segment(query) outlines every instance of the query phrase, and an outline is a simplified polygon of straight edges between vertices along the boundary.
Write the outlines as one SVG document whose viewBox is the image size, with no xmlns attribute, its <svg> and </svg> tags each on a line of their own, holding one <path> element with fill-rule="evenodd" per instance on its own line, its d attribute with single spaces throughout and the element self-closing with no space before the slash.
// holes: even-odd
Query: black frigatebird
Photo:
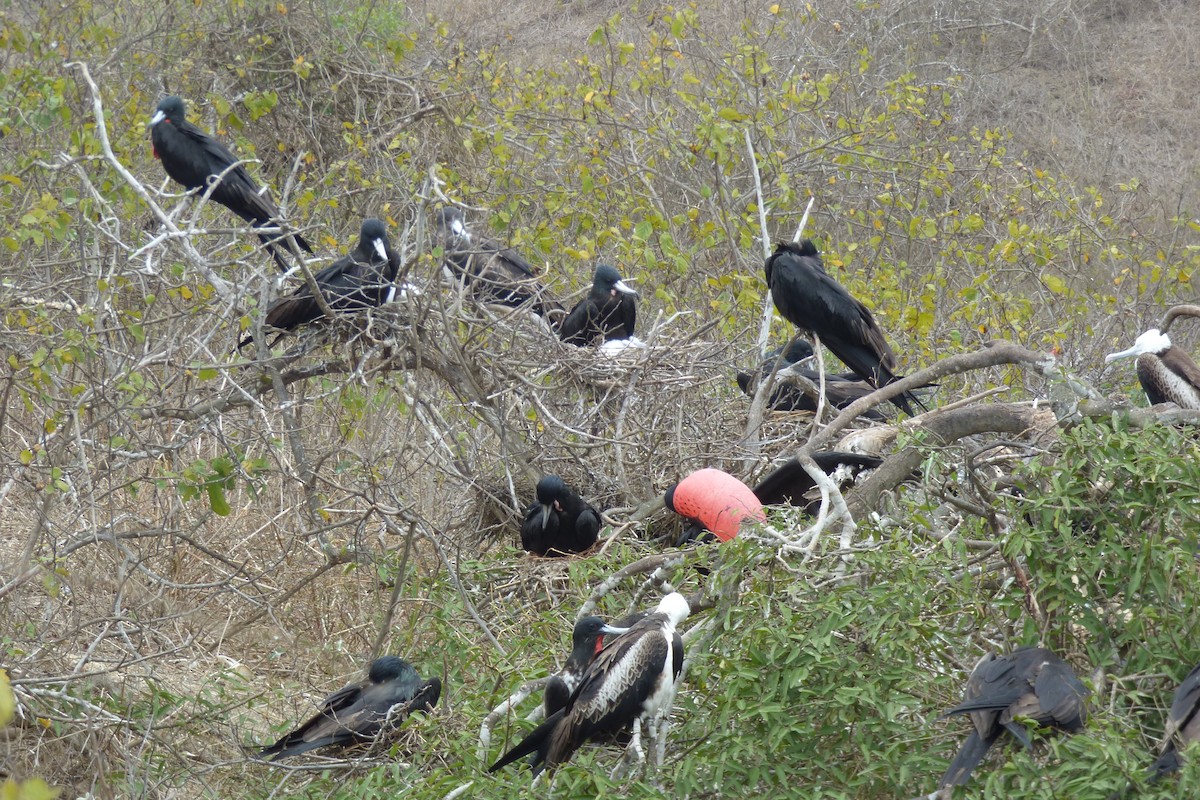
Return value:
<svg viewBox="0 0 1200 800">
<path fill-rule="evenodd" d="M 750 488 L 737 478 L 717 468 L 703 468 L 692 473 L 666 490 L 663 499 L 667 508 L 685 518 L 690 524 L 676 544 L 682 544 L 705 530 L 711 531 L 722 541 L 729 541 L 738 535 L 743 520 L 763 522 L 766 518 L 761 503 Z"/>
<path fill-rule="evenodd" d="M 600 516 L 598 512 L 565 484 L 559 476 L 547 475 L 539 481 L 536 488 L 537 501 L 529 506 L 521 530 L 522 545 L 525 550 L 541 556 L 558 556 L 585 551 L 595 543 L 601 526 Z"/>
<path fill-rule="evenodd" d="M 369 741 L 378 734 L 390 717 L 393 723 L 397 723 L 415 711 L 430 712 L 440 698 L 441 682 L 436 676 L 424 682 L 410 663 L 396 656 L 383 656 L 370 665 L 367 680 L 344 687 L 325 699 L 319 713 L 258 753 L 261 758 L 283 758 L 327 746 L 342 746 Z"/>
<path fill-rule="evenodd" d="M 800 366 L 801 362 L 815 355 L 812 346 L 807 340 L 798 339 L 785 350 L 768 355 L 756 372 L 737 372 L 736 379 L 741 390 L 749 397 L 753 397 L 760 383 L 766 380 L 774 370 L 777 376 L 766 403 L 769 408 L 780 411 L 817 411 L 816 398 L 803 388 L 789 381 L 789 375 L 796 375 L 820 387 L 820 374 L 818 370 Z M 876 388 L 853 374 L 825 374 L 825 398 L 828 405 L 841 409 L 872 392 Z M 870 409 L 862 416 L 875 420 L 882 420 L 886 417 L 878 409 Z"/>
<path fill-rule="evenodd" d="M 457 207 L 444 207 L 437 212 L 435 222 L 447 269 L 451 272 L 455 279 L 463 281 L 473 293 L 487 301 L 515 308 L 528 304 L 530 309 L 540 316 L 556 315 L 561 317 L 563 310 L 539 281 L 532 264 L 512 248 L 504 247 L 494 240 L 470 233 L 465 224 L 463 212 Z"/>
<path fill-rule="evenodd" d="M 183 100 L 178 96 L 168 96 L 160 101 L 150 123 L 153 153 L 161 162 L 169 177 L 189 190 L 202 195 L 211 180 L 219 180 L 210 195 L 213 200 L 225 206 L 256 228 L 276 227 L 280 219 L 280 211 L 265 192 L 258 186 L 235 156 L 220 142 L 186 119 Z M 282 271 L 290 268 L 278 249 L 279 234 L 259 232 L 259 237 Z M 312 253 L 311 245 L 299 234 L 292 234 L 297 245 L 306 252 Z"/>
<path fill-rule="evenodd" d="M 900 379 L 895 373 L 896 357 L 869 309 L 826 273 L 818 251 L 810 239 L 797 243 L 781 243 L 765 263 L 766 279 L 775 305 L 781 315 L 802 330 L 814 335 L 856 374 L 872 386 L 878 388 Z M 908 415 L 913 415 L 912 404 L 925 408 L 918 398 L 909 391 L 890 400 Z"/>
<path fill-rule="evenodd" d="M 400 265 L 399 256 L 391 249 L 384 223 L 380 219 L 368 218 L 363 221 L 357 246 L 349 253 L 313 276 L 331 309 L 338 311 L 352 311 L 378 306 L 391 301 L 396 293 L 395 279 Z M 306 283 L 299 287 L 290 295 L 276 299 L 267 309 L 265 325 L 287 332 L 322 317 L 322 311 Z M 238 345 L 239 349 L 254 339 L 248 335 Z"/>
<path fill-rule="evenodd" d="M 1136 371 L 1141 385 L 1152 405 L 1172 401 L 1181 408 L 1195 410 L 1200 409 L 1200 368 L 1184 349 L 1174 346 L 1166 331 L 1177 316 L 1200 316 L 1200 306 L 1176 306 L 1169 310 L 1160 329 L 1151 329 L 1137 337 L 1133 346 L 1126 350 L 1106 355 L 1105 364 L 1121 358 L 1136 356 Z"/>
<path fill-rule="evenodd" d="M 732 499 L 745 497 L 741 480 L 735 484 L 720 478 L 720 484 L 694 478 L 701 473 L 694 474 L 669 488 L 663 499 L 667 507 L 684 517 L 688 523 L 674 544 L 681 546 L 710 530 L 709 524 L 722 524 L 721 510 L 728 510 Z M 796 458 L 791 458 L 776 467 L 749 490 L 761 506 L 788 504 L 799 507 L 812 516 L 819 511 L 821 500 L 818 492 L 814 497 L 815 483 Z M 819 451 L 811 456 L 820 469 L 843 485 L 855 479 L 860 472 L 878 467 L 883 461 L 878 456 L 835 451 Z M 748 500 L 744 499 L 738 505 L 753 509 Z"/>
<path fill-rule="evenodd" d="M 592 285 L 588 295 L 578 302 L 567 316 L 559 330 L 560 339 L 571 344 L 582 346 L 590 344 L 598 337 L 602 337 L 604 342 L 634 337 L 636 321 L 636 292 L 624 282 L 616 268 L 607 264 L 600 264 L 596 268 Z"/>
<path fill-rule="evenodd" d="M 603 648 L 606 636 L 614 636 L 626 633 L 632 625 L 646 616 L 645 612 L 637 612 L 611 625 L 598 616 L 587 616 L 577 620 L 572 633 L 572 649 L 561 671 L 548 679 L 544 692 L 544 712 L 546 718 L 567 705 L 571 694 L 579 683 L 586 669 Z"/>
<path fill-rule="evenodd" d="M 1191 744 L 1200 740 L 1200 665 L 1196 665 L 1185 678 L 1175 692 L 1172 704 L 1168 713 L 1162 751 L 1160 756 L 1150 768 L 1149 780 L 1153 782 L 1180 769 L 1182 764 L 1182 750 Z"/>
<path fill-rule="evenodd" d="M 632 724 L 634 749 L 640 754 L 640 733 L 642 720 L 653 726 L 658 716 L 666 713 L 674 694 L 675 682 L 683 666 L 683 644 L 677 626 L 691 613 L 687 601 L 680 593 L 672 592 L 664 597 L 655 610 L 624 634 L 610 641 L 586 670 L 565 706 L 555 712 L 488 769 L 492 773 L 526 755 L 533 754 L 532 765 L 535 775 L 565 762 L 588 739 L 615 734 Z"/>
<path fill-rule="evenodd" d="M 1067 663 L 1046 648 L 1024 647 L 1002 656 L 989 653 L 978 663 L 967 682 L 963 703 L 947 711 L 946 715 L 969 714 L 974 728 L 940 781 L 941 787 L 964 784 L 993 743 L 1007 730 L 1028 749 L 1032 747 L 1027 728 L 1019 719 L 1032 719 L 1042 727 L 1052 727 L 1071 733 L 1081 730 L 1087 719 L 1086 698 L 1090 693 Z"/>
</svg>

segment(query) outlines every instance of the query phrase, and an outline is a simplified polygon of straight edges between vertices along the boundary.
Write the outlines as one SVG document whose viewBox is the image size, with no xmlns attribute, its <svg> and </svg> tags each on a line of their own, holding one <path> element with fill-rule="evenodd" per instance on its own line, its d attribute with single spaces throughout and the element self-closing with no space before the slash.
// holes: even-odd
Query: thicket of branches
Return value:
<svg viewBox="0 0 1200 800">
<path fill-rule="evenodd" d="M 0 16 L 0 246 L 4 360 L 0 430 L 0 664 L 11 674 L 19 714 L 4 736 L 2 770 L 96 796 L 367 796 L 373 792 L 527 794 L 528 775 L 483 776 L 479 724 L 517 688 L 560 665 L 572 619 L 585 604 L 613 617 L 652 604 L 668 583 L 712 606 L 690 621 L 689 661 L 663 769 L 609 786 L 610 750 L 584 750 L 553 784 L 559 795 L 897 797 L 931 790 L 964 730 L 939 718 L 982 651 L 1043 641 L 1071 659 L 1095 690 L 1089 731 L 981 770 L 976 795 L 1101 797 L 1141 774 L 1171 688 L 1193 664 L 1195 446 L 1190 436 L 1096 393 L 1135 388 L 1130 370 L 1101 364 L 1189 289 L 1196 259 L 1180 187 L 1119 160 L 1016 151 L 1008 120 L 1023 76 L 1097 61 L 1089 31 L 1119 40 L 1121 3 L 1083 10 L 1009 3 L 971 13 L 931 1 L 815 9 L 776 5 L 721 11 L 633 6 L 606 18 L 578 7 L 414 10 L 322 1 L 296 4 L 17 5 Z M 936 380 L 938 414 L 901 426 L 753 412 L 733 381 L 734 369 L 757 365 L 764 238 L 790 238 L 811 198 L 810 224 L 833 274 L 872 307 L 916 382 Z M 364 216 L 382 217 L 420 295 L 286 338 L 271 352 L 233 352 L 279 287 L 273 265 L 225 210 L 185 200 L 151 156 L 144 126 L 161 92 L 182 93 L 200 124 L 233 144 L 326 259 L 348 251 Z M 573 302 L 601 257 L 638 281 L 643 350 L 613 358 L 563 344 L 532 314 L 480 304 L 443 280 L 429 222 L 433 208 L 461 204 L 474 224 L 531 257 L 556 295 Z M 819 521 L 782 509 L 764 530 L 726 545 L 677 552 L 658 542 L 678 525 L 654 506 L 665 487 L 698 466 L 719 466 L 751 481 L 782 456 L 847 442 L 889 455 L 882 470 L 828 503 Z M 400 653 L 447 685 L 438 711 L 371 752 L 281 769 L 246 758 L 383 651 Z M 517 523 L 539 475 L 558 473 L 606 513 L 610 537 L 595 555 L 567 560 L 530 560 L 516 546 Z M 505 715 L 492 731 L 496 745 L 525 729 Z M 1193 767 L 1163 797 L 1196 781 Z"/>
</svg>

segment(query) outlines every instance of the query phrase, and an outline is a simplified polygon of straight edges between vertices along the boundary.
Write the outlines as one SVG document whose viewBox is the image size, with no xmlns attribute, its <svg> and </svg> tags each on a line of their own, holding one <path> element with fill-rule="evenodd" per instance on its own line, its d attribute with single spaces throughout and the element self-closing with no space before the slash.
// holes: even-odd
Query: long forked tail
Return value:
<svg viewBox="0 0 1200 800">
<path fill-rule="evenodd" d="M 536 754 L 531 764 L 535 774 L 539 773 L 543 767 L 548 751 L 553 732 L 565 715 L 565 709 L 560 709 L 549 717 L 495 763 L 489 767 L 488 772 L 493 773 L 522 757 L 531 754 Z"/>
<path fill-rule="evenodd" d="M 972 772 L 982 759 L 994 741 L 995 737 L 985 739 L 975 730 L 968 736 L 938 785 L 942 787 L 965 784 L 969 779 Z"/>
</svg>

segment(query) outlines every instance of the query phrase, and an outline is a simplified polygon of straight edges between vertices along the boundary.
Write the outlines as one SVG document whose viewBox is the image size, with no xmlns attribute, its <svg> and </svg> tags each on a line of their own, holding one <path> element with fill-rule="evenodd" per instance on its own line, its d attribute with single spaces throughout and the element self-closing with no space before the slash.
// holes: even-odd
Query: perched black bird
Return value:
<svg viewBox="0 0 1200 800">
<path fill-rule="evenodd" d="M 203 194 L 211 180 L 220 179 L 211 194 L 212 200 L 220 203 L 257 228 L 278 226 L 280 211 L 265 192 L 254 181 L 235 156 L 222 144 L 186 119 L 183 100 L 177 96 L 169 96 L 160 101 L 150 122 L 153 153 L 161 162 L 168 175 L 187 189 Z M 280 234 L 260 233 L 259 237 L 282 271 L 289 268 L 279 249 Z M 300 234 L 292 234 L 297 245 L 306 252 L 312 253 L 311 247 Z"/>
<path fill-rule="evenodd" d="M 544 693 L 544 709 L 546 718 L 567 705 L 571 694 L 579 683 L 586 669 L 603 648 L 606 636 L 616 636 L 626 633 L 632 625 L 646 616 L 645 612 L 638 612 L 610 625 L 598 616 L 583 617 L 576 622 L 572 634 L 572 649 L 561 671 L 548 679 Z"/>
<path fill-rule="evenodd" d="M 809 239 L 798 243 L 781 243 L 765 263 L 766 278 L 775 305 L 781 315 L 802 330 L 814 335 L 856 374 L 871 385 L 878 388 L 900 379 L 895 373 L 896 357 L 869 310 L 827 274 L 814 244 Z M 892 403 L 908 414 L 913 415 L 912 404 L 924 407 L 916 396 L 909 392 L 891 399 Z"/>
<path fill-rule="evenodd" d="M 526 755 L 533 754 L 534 775 L 565 762 L 586 740 L 617 733 L 632 724 L 634 747 L 640 752 L 640 733 L 642 720 L 654 725 L 658 713 L 667 711 L 674 694 L 674 685 L 682 667 L 684 647 L 677 626 L 691 613 L 687 601 L 681 594 L 673 592 L 664 597 L 654 612 L 636 624 L 626 633 L 610 641 L 586 670 L 579 684 L 569 697 L 567 705 L 554 713 L 488 769 L 492 773 Z"/>
<path fill-rule="evenodd" d="M 1185 678 L 1175 692 L 1172 704 L 1168 714 L 1162 753 L 1150 768 L 1150 782 L 1156 781 L 1167 775 L 1179 770 L 1182 764 L 1182 755 L 1180 751 L 1189 745 L 1200 740 L 1200 665 L 1196 665 Z"/>
<path fill-rule="evenodd" d="M 739 387 L 748 397 L 753 397 L 760 383 L 768 378 L 772 372 L 776 370 L 776 381 L 766 402 L 769 408 L 780 411 L 801 411 L 816 412 L 817 400 L 804 389 L 788 380 L 788 376 L 793 374 L 807 380 L 815 386 L 820 387 L 820 375 L 819 370 L 798 366 L 801 362 L 814 355 L 812 346 L 807 340 L 798 339 L 784 351 L 768 355 L 756 372 L 737 372 L 736 379 Z M 862 380 L 854 373 L 831 374 L 825 374 L 825 398 L 828 405 L 842 409 L 876 389 Z M 861 416 L 869 419 L 882 420 L 886 418 L 878 409 L 870 409 Z"/>
<path fill-rule="evenodd" d="M 563 341 L 580 346 L 588 345 L 600 335 L 606 341 L 632 338 L 634 334 L 636 322 L 636 292 L 625 283 L 616 268 L 607 264 L 599 264 L 596 269 L 590 293 L 574 306 L 559 330 L 559 336 Z"/>
<path fill-rule="evenodd" d="M 259 753 L 260 758 L 281 758 L 328 746 L 343 746 L 368 741 L 378 734 L 390 715 L 393 722 L 399 722 L 414 711 L 430 712 L 440 698 L 441 682 L 435 677 L 423 682 L 411 664 L 397 656 L 383 656 L 370 665 L 367 681 L 349 685 L 326 698 L 319 713 Z"/>
<path fill-rule="evenodd" d="M 538 280 L 533 265 L 512 248 L 504 247 L 492 239 L 471 234 L 466 228 L 462 211 L 455 207 L 444 207 L 437 212 L 435 222 L 446 265 L 455 278 L 464 282 L 475 295 L 487 301 L 515 308 L 527 305 L 535 313 L 541 316 L 561 319 L 565 312 Z"/>
<path fill-rule="evenodd" d="M 527 551 L 543 556 L 558 556 L 585 551 L 595 543 L 601 526 L 600 514 L 569 487 L 558 476 L 548 475 L 539 480 L 536 489 L 537 501 L 529 506 L 521 530 L 522 547 Z"/>
<path fill-rule="evenodd" d="M 400 265 L 399 256 L 391 249 L 384 223 L 380 219 L 368 218 L 363 221 L 359 241 L 351 253 L 318 272 L 314 277 L 331 309 L 338 311 L 354 311 L 381 305 L 394 299 L 396 291 L 395 279 Z M 265 325 L 284 331 L 293 330 L 301 325 L 320 319 L 323 315 L 307 284 L 299 286 L 291 295 L 276 299 L 268 308 L 265 320 Z M 254 339 L 248 335 L 238 345 L 239 349 Z"/>
<path fill-rule="evenodd" d="M 968 681 L 963 703 L 947 711 L 946 715 L 969 714 L 975 729 L 964 743 L 940 782 L 942 787 L 964 784 L 992 744 L 1007 730 L 1029 750 L 1031 743 L 1026 727 L 1019 720 L 1023 718 L 1032 719 L 1042 727 L 1053 727 L 1069 733 L 1081 731 L 1087 719 L 1086 698 L 1090 693 L 1067 663 L 1047 649 L 1036 647 L 1024 647 L 1002 656 L 989 653 L 978 663 Z"/>
</svg>

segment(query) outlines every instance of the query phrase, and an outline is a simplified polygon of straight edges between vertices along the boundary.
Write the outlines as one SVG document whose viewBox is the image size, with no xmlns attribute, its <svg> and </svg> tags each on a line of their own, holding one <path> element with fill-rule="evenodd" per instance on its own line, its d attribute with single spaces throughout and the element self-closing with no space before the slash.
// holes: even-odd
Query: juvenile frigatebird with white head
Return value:
<svg viewBox="0 0 1200 800">
<path fill-rule="evenodd" d="M 279 209 L 250 176 L 244 166 L 223 144 L 186 119 L 183 99 L 177 96 L 169 96 L 160 101 L 150 123 L 153 153 L 161 162 L 168 176 L 191 191 L 203 194 L 211 181 L 218 181 L 211 191 L 210 198 L 229 209 L 256 228 L 276 227 L 281 216 Z M 282 271 L 290 268 L 279 251 L 280 234 L 259 233 L 259 237 Z M 310 244 L 299 234 L 292 234 L 297 245 L 306 252 L 313 253 Z"/>
<path fill-rule="evenodd" d="M 803 331 L 815 336 L 856 374 L 872 386 L 878 388 L 899 380 L 896 357 L 869 309 L 827 274 L 813 241 L 805 239 L 798 243 L 782 242 L 765 263 L 766 278 L 774 304 L 782 316 Z M 913 414 L 913 404 L 925 407 L 910 391 L 890 399 L 892 403 L 909 415 Z"/>
<path fill-rule="evenodd" d="M 634 337 L 636 322 L 636 300 L 637 292 L 627 285 L 615 267 L 608 264 L 600 264 L 596 268 L 592 285 L 588 295 L 575 305 L 559 329 L 559 338 L 568 343 L 583 346 L 590 344 L 599 336 L 604 342 Z"/>
<path fill-rule="evenodd" d="M 547 475 L 539 481 L 536 488 L 537 501 L 528 507 L 521 529 L 522 546 L 527 551 L 543 556 L 558 556 L 585 551 L 596 543 L 601 524 L 599 512 L 565 484 L 559 476 Z"/>
<path fill-rule="evenodd" d="M 655 610 L 624 634 L 610 641 L 586 670 L 565 706 L 554 713 L 488 769 L 492 773 L 526 755 L 534 755 L 531 763 L 535 776 L 545 769 L 552 769 L 567 761 L 586 740 L 616 733 L 628 726 L 633 725 L 632 747 L 641 757 L 640 734 L 643 720 L 652 727 L 668 711 L 675 692 L 675 682 L 682 668 L 684 654 L 681 634 L 676 627 L 690 614 L 690 606 L 681 594 L 673 592 L 664 597 Z"/>
<path fill-rule="evenodd" d="M 1200 368 L 1185 350 L 1173 344 L 1167 332 L 1172 322 L 1179 316 L 1200 316 L 1200 307 L 1192 305 L 1180 305 L 1170 309 L 1164 319 L 1161 329 L 1151 329 L 1138 336 L 1133 346 L 1126 350 L 1109 354 L 1105 358 L 1106 364 L 1119 359 L 1136 356 L 1136 370 L 1139 381 L 1151 405 L 1172 401 L 1182 409 L 1200 410 Z"/>
<path fill-rule="evenodd" d="M 283 758 L 330 746 L 346 746 L 369 741 L 379 733 L 387 720 L 397 724 L 414 711 L 430 712 L 440 698 L 441 682 L 436 676 L 424 682 L 410 663 L 398 657 L 388 655 L 375 660 L 370 666 L 367 680 L 344 687 L 325 699 L 318 714 L 259 752 L 261 758 Z"/>
<path fill-rule="evenodd" d="M 400 267 L 400 259 L 390 246 L 385 225 L 380 219 L 368 218 L 363 221 L 357 246 L 351 252 L 315 274 L 315 280 L 331 310 L 350 312 L 378 306 L 393 301 L 398 290 L 394 282 Z M 290 331 L 302 325 L 322 318 L 323 313 L 308 285 L 304 283 L 291 294 L 274 300 L 267 309 L 265 325 L 282 331 Z M 252 340 L 252 336 L 247 336 L 239 344 L 239 349 Z"/>
<path fill-rule="evenodd" d="M 447 269 L 456 280 L 460 280 L 478 297 L 486 301 L 514 308 L 526 306 L 539 316 L 561 316 L 564 312 L 561 306 L 551 298 L 547 289 L 539 282 L 533 265 L 513 248 L 504 246 L 492 239 L 469 232 L 462 210 L 448 205 L 437 212 L 435 222 Z"/>
</svg>

